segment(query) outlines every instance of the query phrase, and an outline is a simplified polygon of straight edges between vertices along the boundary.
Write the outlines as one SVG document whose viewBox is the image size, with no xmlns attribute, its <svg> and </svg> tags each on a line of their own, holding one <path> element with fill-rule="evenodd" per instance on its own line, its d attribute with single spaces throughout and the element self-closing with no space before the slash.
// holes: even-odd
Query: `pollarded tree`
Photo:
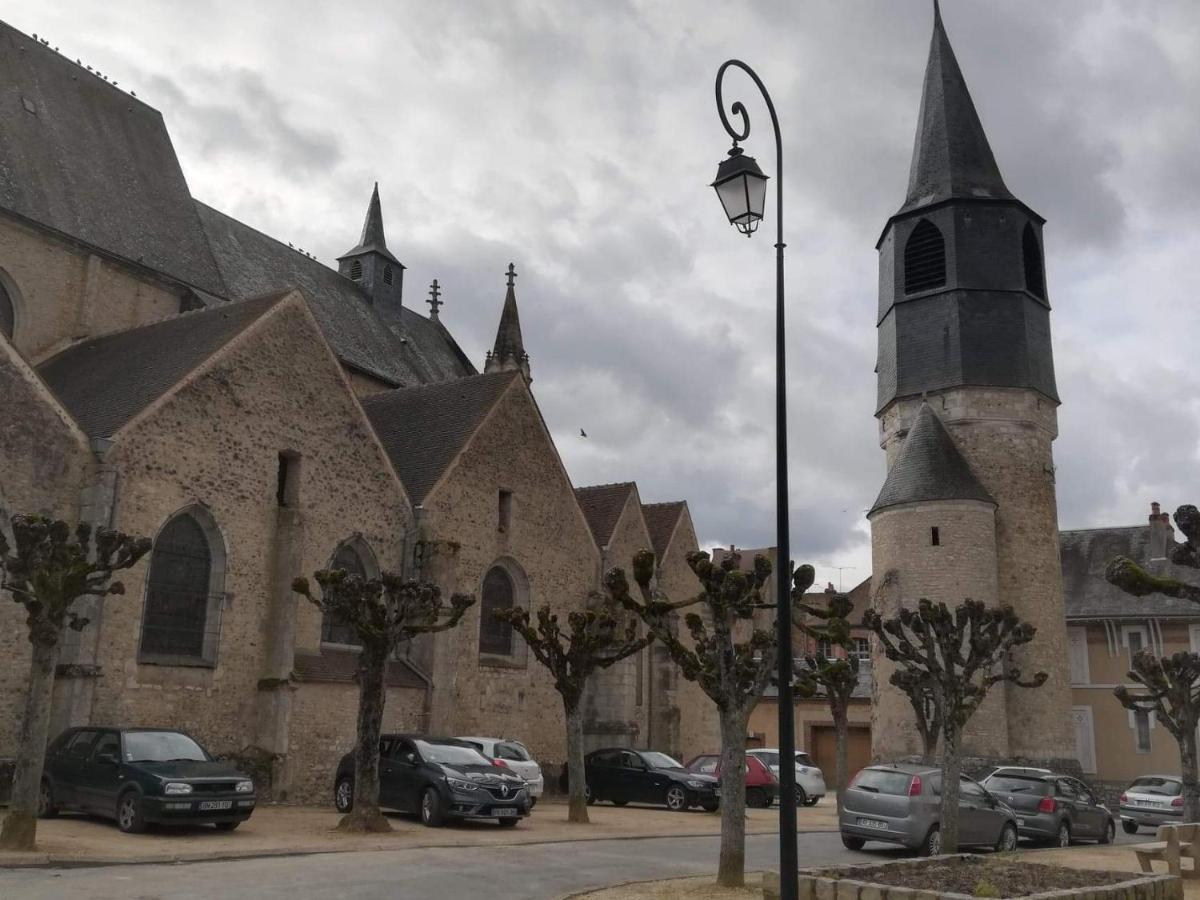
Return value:
<svg viewBox="0 0 1200 900">
<path fill-rule="evenodd" d="M 562 698 L 566 722 L 569 803 L 568 822 L 588 823 L 583 746 L 583 714 L 581 703 L 588 679 L 599 669 L 606 668 L 644 649 L 654 639 L 652 632 L 639 638 L 636 619 L 626 614 L 607 596 L 586 610 L 569 612 L 567 619 L 568 631 L 564 633 L 557 615 L 546 605 L 537 610 L 535 626 L 531 621 L 528 610 L 517 607 L 493 612 L 497 619 L 510 625 L 526 643 L 535 657 L 553 675 L 555 688 Z"/>
<path fill-rule="evenodd" d="M 1197 756 L 1197 728 L 1200 723 L 1200 654 L 1182 651 L 1160 659 L 1146 649 L 1134 654 L 1129 677 L 1144 689 L 1135 694 L 1123 685 L 1113 691 L 1121 705 L 1131 711 L 1143 711 L 1155 716 L 1176 740 L 1180 751 L 1184 806 L 1182 821 L 1187 822 L 1200 821 L 1200 781 Z"/>
<path fill-rule="evenodd" d="M 923 746 L 922 762 L 927 765 L 932 765 L 936 758 L 937 746 L 941 733 L 941 710 L 935 699 L 933 685 L 928 682 L 922 684 L 916 681 L 906 693 L 914 714 L 918 732 L 921 737 Z"/>
<path fill-rule="evenodd" d="M 743 886 L 745 865 L 745 741 L 750 715 L 774 675 L 777 646 L 775 632 L 753 628 L 755 611 L 775 608 L 762 598 L 762 587 L 771 574 L 771 564 L 764 556 L 756 556 L 753 573 L 740 571 L 740 558 L 734 553 L 715 566 L 706 552 L 690 552 L 686 561 L 702 586 L 702 592 L 693 598 L 673 602 L 650 587 L 656 563 L 653 552 L 644 549 L 633 556 L 633 573 L 642 601 L 633 598 L 623 569 L 613 569 L 605 576 L 605 586 L 612 598 L 637 614 L 667 650 L 683 676 L 697 684 L 718 708 L 721 733 L 721 840 L 717 882 L 723 886 Z M 692 645 L 680 640 L 677 619 L 681 611 L 694 605 L 704 613 L 690 612 L 683 617 Z M 813 582 L 813 568 L 803 566 L 796 581 L 805 588 Z"/>
<path fill-rule="evenodd" d="M 439 587 L 385 572 L 378 578 L 367 579 L 338 569 L 317 571 L 313 575 L 321 593 L 314 595 L 306 578 L 296 578 L 292 589 L 329 615 L 352 626 L 361 642 L 356 675 L 359 691 L 352 807 L 339 823 L 338 830 L 350 832 L 391 831 L 391 826 L 379 810 L 379 756 L 382 719 L 386 696 L 384 684 L 387 663 L 399 645 L 415 636 L 443 631 L 455 627 L 475 599 L 468 595 L 453 595 L 449 608 L 443 605 Z"/>
<path fill-rule="evenodd" d="M 853 602 L 847 594 L 828 589 L 824 606 L 805 603 L 807 585 L 803 585 L 804 572 L 800 570 L 793 574 L 792 598 L 794 627 L 807 637 L 834 647 L 842 648 L 844 655 L 833 659 L 822 653 L 805 653 L 796 662 L 796 689 L 799 696 L 806 698 L 824 696 L 829 706 L 836 733 L 836 788 L 837 802 L 839 811 L 848 779 L 849 706 L 853 693 L 859 682 L 859 658 L 850 652 L 850 615 L 853 610 Z"/>
<path fill-rule="evenodd" d="M 1030 642 L 1037 631 L 1032 624 L 1021 621 L 1010 606 L 988 607 L 978 601 L 967 600 L 952 611 L 944 604 L 921 599 L 916 609 L 902 608 L 897 616 L 885 620 L 874 610 L 867 611 L 863 624 L 875 634 L 887 658 L 897 665 L 889 681 L 907 695 L 914 706 L 931 698 L 941 721 L 943 743 L 940 830 L 933 835 L 927 849 L 948 853 L 957 852 L 961 765 L 959 741 L 965 725 L 982 704 L 991 688 L 1005 682 L 1028 688 L 1040 687 L 1048 678 L 1044 671 L 1025 681 L 1012 661 L 1012 649 Z"/>
<path fill-rule="evenodd" d="M 25 607 L 28 638 L 32 646 L 32 664 L 16 759 L 9 810 L 0 830 L 0 848 L 8 850 L 31 850 L 35 848 L 36 824 L 55 673 L 61 639 L 65 628 L 81 631 L 89 622 L 71 608 L 81 598 L 124 594 L 123 583 L 110 580 L 114 572 L 132 567 L 151 549 L 151 540 L 104 529 L 94 531 L 84 522 L 73 528 L 66 522 L 42 517 L 17 515 L 12 518 L 13 547 L 0 530 L 0 588 Z"/>
<path fill-rule="evenodd" d="M 1137 597 L 1158 593 L 1179 599 L 1200 603 L 1200 586 L 1191 584 L 1168 577 L 1160 577 L 1147 572 L 1136 563 L 1125 557 L 1116 557 L 1106 566 L 1105 579 L 1125 592 Z M 1200 570 L 1200 512 L 1195 505 L 1181 505 L 1174 514 L 1176 524 L 1188 540 L 1168 548 L 1168 558 L 1176 565 Z"/>
</svg>

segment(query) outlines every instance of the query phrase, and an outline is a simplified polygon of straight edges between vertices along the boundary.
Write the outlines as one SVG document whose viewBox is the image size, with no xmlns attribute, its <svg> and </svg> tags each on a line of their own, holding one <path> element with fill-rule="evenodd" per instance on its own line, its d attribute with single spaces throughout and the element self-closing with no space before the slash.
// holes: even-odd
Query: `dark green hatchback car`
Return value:
<svg viewBox="0 0 1200 900">
<path fill-rule="evenodd" d="M 228 763 L 217 761 L 196 741 L 182 732 L 162 729 L 87 727 L 68 728 L 51 743 L 46 754 L 38 815 L 48 818 L 63 810 L 75 810 L 114 818 L 122 832 L 142 833 L 148 824 L 213 824 L 220 830 L 231 831 L 252 814 L 256 800 L 253 781 Z"/>
</svg>

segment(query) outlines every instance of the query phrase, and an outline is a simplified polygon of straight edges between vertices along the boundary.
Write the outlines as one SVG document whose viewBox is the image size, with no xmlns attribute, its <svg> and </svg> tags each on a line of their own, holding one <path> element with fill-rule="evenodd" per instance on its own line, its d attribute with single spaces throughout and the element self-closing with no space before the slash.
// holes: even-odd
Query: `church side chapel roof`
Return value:
<svg viewBox="0 0 1200 900">
<path fill-rule="evenodd" d="M 1131 526 L 1061 531 L 1059 538 L 1067 619 L 1168 617 L 1200 619 L 1200 605 L 1188 601 L 1155 594 L 1140 598 L 1133 597 L 1105 580 L 1104 573 L 1107 564 L 1116 556 L 1126 556 L 1156 575 L 1196 584 L 1200 572 L 1175 565 L 1164 559 L 1150 562 L 1150 526 Z"/>
<path fill-rule="evenodd" d="M 676 527 L 686 507 L 686 501 L 673 501 L 641 505 L 656 557 L 661 562 L 667 551 Z"/>
<path fill-rule="evenodd" d="M 598 547 L 603 548 L 609 544 L 618 521 L 631 493 L 635 490 L 635 482 L 625 482 L 575 488 L 575 493 Z"/>
<path fill-rule="evenodd" d="M 383 392 L 363 399 L 362 404 L 369 419 L 414 505 L 422 503 L 438 480 L 450 466 L 492 408 L 519 373 L 508 371 L 468 377 L 445 383 Z"/>
<path fill-rule="evenodd" d="M 112 435 L 290 293 L 285 291 L 189 313 L 136 328 L 87 340 L 66 349 L 37 367 L 38 374 L 89 437 L 102 439 Z"/>
<path fill-rule="evenodd" d="M 283 286 L 295 286 L 304 293 L 329 344 L 346 364 L 400 386 L 412 386 L 460 378 L 477 372 L 445 328 L 405 307 L 398 316 L 375 309 L 354 282 L 318 261 L 307 256 L 225 214 L 197 201 L 196 207 L 231 296 L 251 296 Z"/>
<path fill-rule="evenodd" d="M 0 208 L 123 258 L 141 264 L 211 293 L 224 295 L 223 285 L 200 224 L 184 177 L 160 113 L 47 46 L 0 21 L 0 108 L 4 115 L 0 138 Z"/>
<path fill-rule="evenodd" d="M 1003 180 L 943 24 L 939 6 L 935 1 L 935 23 L 926 70 L 906 201 L 899 212 L 904 212 L 952 198 L 1014 199 Z"/>
<path fill-rule="evenodd" d="M 906 437 L 898 458 L 889 471 L 883 487 L 868 516 L 887 507 L 908 503 L 945 500 L 976 500 L 995 504 L 993 500 L 975 476 L 940 419 L 927 403 L 922 403 L 915 422 Z"/>
</svg>

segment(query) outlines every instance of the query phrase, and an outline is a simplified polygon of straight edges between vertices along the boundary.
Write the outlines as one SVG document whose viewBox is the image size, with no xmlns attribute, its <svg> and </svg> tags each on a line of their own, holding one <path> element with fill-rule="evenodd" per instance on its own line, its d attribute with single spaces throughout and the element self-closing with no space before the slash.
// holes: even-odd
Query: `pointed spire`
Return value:
<svg viewBox="0 0 1200 900">
<path fill-rule="evenodd" d="M 430 307 L 430 319 L 433 321 L 439 321 L 439 311 L 440 307 L 445 302 L 440 300 L 441 292 L 438 280 L 435 278 L 431 284 L 428 303 Z"/>
<path fill-rule="evenodd" d="M 380 254 L 388 260 L 396 263 L 400 263 L 387 248 L 378 186 L 378 182 L 375 182 L 358 245 L 341 256 L 339 260 L 372 252 Z"/>
<path fill-rule="evenodd" d="M 952 198 L 1013 198 L 1003 180 L 945 30 L 938 1 L 934 0 L 934 25 L 914 146 L 907 197 L 901 212 Z"/>
<path fill-rule="evenodd" d="M 521 370 L 528 381 L 532 380 L 529 373 L 529 357 L 524 348 L 514 287 L 514 281 L 517 276 L 514 264 L 510 263 L 506 274 L 507 289 L 493 350 L 488 354 L 484 372 L 512 370 Z"/>
<path fill-rule="evenodd" d="M 927 402 L 922 401 L 916 420 L 905 438 L 898 457 L 888 473 L 885 483 L 868 516 L 884 508 L 909 503 L 948 500 L 975 500 L 994 504 L 994 500 L 976 477 L 942 422 Z"/>
</svg>

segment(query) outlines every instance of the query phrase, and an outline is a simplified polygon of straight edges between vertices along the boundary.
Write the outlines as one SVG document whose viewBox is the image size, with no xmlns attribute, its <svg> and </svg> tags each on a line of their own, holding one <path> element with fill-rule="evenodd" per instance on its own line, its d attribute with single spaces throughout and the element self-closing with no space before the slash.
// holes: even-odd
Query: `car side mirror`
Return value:
<svg viewBox="0 0 1200 900">
<path fill-rule="evenodd" d="M 97 763 L 106 765 L 115 766 L 119 765 L 119 760 L 116 754 L 110 751 L 105 751 L 97 754 L 95 758 Z"/>
</svg>

